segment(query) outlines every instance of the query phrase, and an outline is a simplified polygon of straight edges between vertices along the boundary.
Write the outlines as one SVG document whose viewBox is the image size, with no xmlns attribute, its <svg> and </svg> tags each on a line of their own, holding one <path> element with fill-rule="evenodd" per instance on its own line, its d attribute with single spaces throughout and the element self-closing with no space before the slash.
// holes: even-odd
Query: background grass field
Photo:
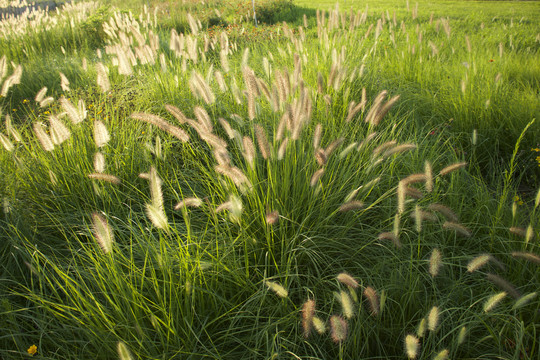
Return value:
<svg viewBox="0 0 540 360">
<path fill-rule="evenodd" d="M 210 1 L 108 1 L 71 3 L 54 12 L 39 11 L 2 19 L 0 27 L 0 107 L 2 111 L 0 134 L 0 358 L 5 359 L 33 358 L 52 359 L 334 359 L 537 359 L 539 355 L 540 171 L 540 7 L 538 2 L 467 1 L 407 2 L 344 2 L 264 0 L 256 2 L 257 27 L 250 2 L 214 0 Z"/>
</svg>

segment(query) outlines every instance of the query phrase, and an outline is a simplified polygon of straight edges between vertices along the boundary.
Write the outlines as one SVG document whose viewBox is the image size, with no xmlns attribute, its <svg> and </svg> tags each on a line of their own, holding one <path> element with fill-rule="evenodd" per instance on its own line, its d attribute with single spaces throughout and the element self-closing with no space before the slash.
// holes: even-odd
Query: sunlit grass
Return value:
<svg viewBox="0 0 540 360">
<path fill-rule="evenodd" d="M 70 22 L 88 10 L 41 15 L 49 20 L 58 15 L 58 27 L 23 34 L 18 45 L 2 37 L 0 69 L 2 124 L 0 128 L 0 195 L 2 203 L 0 287 L 0 357 L 8 359 L 29 356 L 58 359 L 113 358 L 290 358 L 534 358 L 539 351 L 538 249 L 539 228 L 538 149 L 538 45 L 534 11 L 492 18 L 488 4 L 484 15 L 476 17 L 423 3 L 390 5 L 379 3 L 351 11 L 347 3 L 320 11 L 283 2 L 264 2 L 275 24 L 253 26 L 250 6 L 221 2 L 200 3 L 152 2 L 150 9 L 134 7 L 132 13 L 94 4 L 90 21 Z M 62 37 L 67 28 L 75 36 Z"/>
</svg>

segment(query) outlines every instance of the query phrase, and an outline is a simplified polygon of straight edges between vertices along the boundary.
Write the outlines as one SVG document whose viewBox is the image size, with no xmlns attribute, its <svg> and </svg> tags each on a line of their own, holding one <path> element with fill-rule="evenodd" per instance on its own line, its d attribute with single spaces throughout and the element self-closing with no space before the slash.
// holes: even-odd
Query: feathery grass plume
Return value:
<svg viewBox="0 0 540 360">
<path fill-rule="evenodd" d="M 403 181 L 399 181 L 397 189 L 398 207 L 398 213 L 403 213 L 405 210 L 405 204 L 407 192 L 406 190 L 407 186 L 406 185 Z"/>
<path fill-rule="evenodd" d="M 323 334 L 326 332 L 326 325 L 324 321 L 318 317 L 317 316 L 313 316 L 312 320 L 313 326 L 317 332 L 318 333 L 322 335 Z"/>
<path fill-rule="evenodd" d="M 229 217 L 231 221 L 240 225 L 241 221 L 241 217 L 243 209 L 243 206 L 241 200 L 238 196 L 234 195 L 230 195 L 229 200 L 230 205 L 229 212 Z"/>
<path fill-rule="evenodd" d="M 464 167 L 467 165 L 467 162 L 460 162 L 448 166 L 442 169 L 439 173 L 440 176 L 443 176 L 448 174 L 454 171 Z"/>
<path fill-rule="evenodd" d="M 228 88 L 223 76 L 223 75 L 220 71 L 216 70 L 214 73 L 214 76 L 219 87 L 222 92 L 224 92 L 228 90 Z"/>
<path fill-rule="evenodd" d="M 313 147 L 316 151 L 318 149 L 320 144 L 322 133 L 322 125 L 319 123 L 318 123 L 315 128 L 313 139 Z"/>
<path fill-rule="evenodd" d="M 107 69 L 103 63 L 99 62 L 96 64 L 97 80 L 97 84 L 103 93 L 109 92 L 111 87 L 110 83 Z"/>
<path fill-rule="evenodd" d="M 537 294 L 538 293 L 534 292 L 520 297 L 515 303 L 512 308 L 512 310 L 515 310 L 525 306 L 526 305 L 535 298 L 536 298 Z"/>
<path fill-rule="evenodd" d="M 420 339 L 421 338 L 425 335 L 426 327 L 426 319 L 424 318 L 423 317 L 419 324 L 417 330 L 417 335 Z"/>
<path fill-rule="evenodd" d="M 342 290 L 341 290 L 339 294 L 335 292 L 335 295 L 338 300 L 341 304 L 343 313 L 345 317 L 345 318 L 350 319 L 353 317 L 354 313 L 354 309 L 353 302 L 351 298 L 348 293 Z"/>
<path fill-rule="evenodd" d="M 398 236 L 392 232 L 384 232 L 378 235 L 378 240 L 391 240 L 397 248 L 401 248 L 402 246 Z"/>
<path fill-rule="evenodd" d="M 355 142 L 354 142 L 350 144 L 340 153 L 339 158 L 340 159 L 342 159 L 346 157 L 351 151 L 357 147 L 357 143 Z"/>
<path fill-rule="evenodd" d="M 459 334 L 458 335 L 457 342 L 458 346 L 462 344 L 465 340 L 467 333 L 467 329 L 464 325 L 460 330 Z"/>
<path fill-rule="evenodd" d="M 535 210 L 540 204 L 540 189 L 539 189 L 535 198 L 534 207 Z"/>
<path fill-rule="evenodd" d="M 359 102 L 361 103 L 357 104 L 353 101 L 352 100 L 349 104 L 348 113 L 346 120 L 347 123 L 349 123 L 360 111 L 364 109 L 365 105 L 365 103 L 363 102 Z"/>
<path fill-rule="evenodd" d="M 433 191 L 433 179 L 431 163 L 429 161 L 425 161 L 424 167 L 425 183 L 425 187 L 427 192 L 429 193 Z"/>
<path fill-rule="evenodd" d="M 430 259 L 429 268 L 429 272 L 433 278 L 434 277 L 437 276 L 439 272 L 442 262 L 442 256 L 440 251 L 436 248 L 432 250 L 432 253 Z"/>
<path fill-rule="evenodd" d="M 444 221 L 442 228 L 448 230 L 452 230 L 461 235 L 465 237 L 469 237 L 472 235 L 470 230 L 464 226 L 458 223 L 448 221 Z"/>
<path fill-rule="evenodd" d="M 269 212 L 267 211 L 265 218 L 267 224 L 272 225 L 276 224 L 278 222 L 279 218 L 279 212 L 276 210 Z"/>
<path fill-rule="evenodd" d="M 48 106 L 54 102 L 54 98 L 52 97 L 48 97 L 44 99 L 39 103 L 39 104 L 41 108 L 44 108 Z"/>
<path fill-rule="evenodd" d="M 344 272 L 337 275 L 339 276 L 336 277 L 338 281 L 347 286 L 354 289 L 358 288 L 359 286 L 358 282 L 350 275 Z"/>
<path fill-rule="evenodd" d="M 526 237 L 526 230 L 524 228 L 516 227 L 510 227 L 509 230 L 512 233 L 521 237 Z"/>
<path fill-rule="evenodd" d="M 368 301 L 371 315 L 375 316 L 379 314 L 380 310 L 379 299 L 376 290 L 371 287 L 367 286 L 363 293 L 364 295 Z"/>
<path fill-rule="evenodd" d="M 227 73 L 231 70 L 230 69 L 228 58 L 228 55 L 226 50 L 221 50 L 220 53 L 220 61 L 222 69 L 225 73 Z"/>
<path fill-rule="evenodd" d="M 393 97 L 388 101 L 388 102 L 379 108 L 370 120 L 369 123 L 375 126 L 377 126 L 384 117 L 399 99 L 401 95 L 397 95 Z"/>
<path fill-rule="evenodd" d="M 373 151 L 373 157 L 377 157 L 380 153 L 394 146 L 397 142 L 398 141 L 392 140 L 387 142 L 386 142 L 376 147 Z"/>
<path fill-rule="evenodd" d="M 322 166 L 326 164 L 327 160 L 327 158 L 326 154 L 324 150 L 319 148 L 319 149 L 316 150 L 315 155 L 316 160 L 319 166 Z"/>
<path fill-rule="evenodd" d="M 94 123 L 94 137 L 95 143 L 98 148 L 100 148 L 107 144 L 110 139 L 110 137 L 106 127 L 100 120 L 95 120 Z"/>
<path fill-rule="evenodd" d="M 261 154 L 265 160 L 269 158 L 271 154 L 271 149 L 265 133 L 264 130 L 261 125 L 255 123 L 254 127 L 257 140 Z"/>
<path fill-rule="evenodd" d="M 90 173 L 92 174 L 88 174 L 88 177 L 92 179 L 100 180 L 112 183 L 117 185 L 121 183 L 121 180 L 117 177 L 113 175 L 106 174 L 100 173 Z"/>
<path fill-rule="evenodd" d="M 421 191 L 416 188 L 410 186 L 406 186 L 405 189 L 405 195 L 416 199 L 420 199 L 424 197 L 424 195 Z"/>
<path fill-rule="evenodd" d="M 219 165 L 227 166 L 230 165 L 230 161 L 231 161 L 229 153 L 226 148 L 220 147 L 216 147 L 213 152 L 215 158 Z"/>
<path fill-rule="evenodd" d="M 416 205 L 415 208 L 415 210 L 413 214 L 410 214 L 414 217 L 415 221 L 415 227 L 417 232 L 420 233 L 422 229 L 422 222 L 423 220 L 422 215 L 422 211 L 418 205 Z"/>
<path fill-rule="evenodd" d="M 288 146 L 289 138 L 285 138 L 282 142 L 278 150 L 278 155 L 277 153 L 278 160 L 282 160 L 284 158 L 287 147 Z"/>
<path fill-rule="evenodd" d="M 471 273 L 479 269 L 489 262 L 491 259 L 492 261 L 492 256 L 488 254 L 483 254 L 476 257 L 470 261 L 469 262 L 467 266 L 467 271 Z"/>
<path fill-rule="evenodd" d="M 377 132 L 373 132 L 368 135 L 367 135 L 365 139 L 360 142 L 357 148 L 358 152 L 359 151 L 374 138 L 377 134 Z"/>
<path fill-rule="evenodd" d="M 51 139 L 54 145 L 59 145 L 71 137 L 71 133 L 67 127 L 54 115 L 50 115 L 49 117 L 50 129 Z"/>
<path fill-rule="evenodd" d="M 201 199 L 194 197 L 189 197 L 191 198 L 186 198 L 181 201 L 175 205 L 174 210 L 179 210 L 183 208 L 192 207 L 196 208 L 200 207 L 203 203 Z"/>
<path fill-rule="evenodd" d="M 457 223 L 459 221 L 457 215 L 448 207 L 444 205 L 436 203 L 433 203 L 428 206 L 428 210 L 435 211 L 441 214 L 449 221 Z"/>
<path fill-rule="evenodd" d="M 218 165 L 214 167 L 217 172 L 223 175 L 228 177 L 236 186 L 241 187 L 245 185 L 249 188 L 251 188 L 251 184 L 249 180 L 243 172 L 239 168 L 228 166 Z"/>
<path fill-rule="evenodd" d="M 325 169 L 323 168 L 321 168 L 315 172 L 312 177 L 310 181 L 310 186 L 313 187 L 316 185 L 324 173 Z"/>
<path fill-rule="evenodd" d="M 534 238 L 534 234 L 532 226 L 532 224 L 529 224 L 526 230 L 525 239 L 525 243 L 527 244 Z"/>
<path fill-rule="evenodd" d="M 360 209 L 364 207 L 364 203 L 361 201 L 356 200 L 352 200 L 343 204 L 339 207 L 339 211 L 341 212 L 345 212 L 349 211 L 356 210 Z"/>
<path fill-rule="evenodd" d="M 242 140 L 243 144 L 244 150 L 242 154 L 245 160 L 249 165 L 252 168 L 254 168 L 255 161 L 256 155 L 256 150 L 252 140 L 248 136 L 244 136 Z"/>
<path fill-rule="evenodd" d="M 511 283 L 499 276 L 494 274 L 488 273 L 486 276 L 487 279 L 502 290 L 503 290 L 508 293 L 507 294 L 511 296 L 515 299 L 521 298 L 521 294 L 519 292 Z"/>
<path fill-rule="evenodd" d="M 67 92 L 71 91 L 70 90 L 69 85 L 70 83 L 66 76 L 61 72 L 59 72 L 60 77 L 61 81 L 61 85 L 62 91 Z"/>
<path fill-rule="evenodd" d="M 343 137 L 339 137 L 328 145 L 324 150 L 324 152 L 327 158 L 329 158 L 336 148 L 342 144 L 345 139 Z"/>
<path fill-rule="evenodd" d="M 347 321 L 340 316 L 336 315 L 332 315 L 330 319 L 331 335 L 332 340 L 336 343 L 343 342 L 347 338 L 348 326 Z"/>
<path fill-rule="evenodd" d="M 12 124 L 10 115 L 6 113 L 5 118 L 5 125 L 7 133 L 12 136 L 16 143 L 17 142 L 22 142 L 22 137 L 20 133 L 14 128 Z"/>
<path fill-rule="evenodd" d="M 196 107 L 192 109 L 195 114 L 195 116 L 199 122 L 199 124 L 203 127 L 206 132 L 210 133 L 215 130 L 212 124 L 212 120 L 210 120 L 210 116 L 208 114 L 205 109 L 199 106 L 194 106 Z"/>
<path fill-rule="evenodd" d="M 119 359 L 122 360 L 133 360 L 133 358 L 126 344 L 122 342 L 118 342 L 117 349 L 119 355 Z"/>
<path fill-rule="evenodd" d="M 189 81 L 189 86 L 194 96 L 203 100 L 207 104 L 213 104 L 215 101 L 215 96 L 211 89 L 209 85 L 206 81 L 203 76 L 196 71 L 193 71 L 192 75 Z"/>
<path fill-rule="evenodd" d="M 226 201 L 218 206 L 214 211 L 216 212 L 214 213 L 219 213 L 223 211 L 230 210 L 231 206 L 231 205 L 230 201 Z"/>
<path fill-rule="evenodd" d="M 101 152 L 97 152 L 94 156 L 94 160 L 93 164 L 94 166 L 94 170 L 98 173 L 103 173 L 105 170 L 105 160 L 104 156 Z"/>
<path fill-rule="evenodd" d="M 449 352 L 446 348 L 438 353 L 437 354 L 434 358 L 434 360 L 447 360 L 449 356 Z"/>
<path fill-rule="evenodd" d="M 430 331 L 435 331 L 439 323 L 439 310 L 437 306 L 433 306 L 428 315 L 427 320 L 427 326 Z"/>
<path fill-rule="evenodd" d="M 40 122 L 36 122 L 35 124 L 34 122 L 33 129 L 35 134 L 42 147 L 45 151 L 50 151 L 54 150 L 54 145 L 51 139 L 48 134 L 47 134 L 43 128 L 44 124 Z"/>
<path fill-rule="evenodd" d="M 62 96 L 59 100 L 60 103 L 62 107 L 69 117 L 73 124 L 77 124 L 83 121 L 83 119 L 77 108 L 66 98 Z"/>
<path fill-rule="evenodd" d="M 302 310 L 302 317 L 303 337 L 308 338 L 311 332 L 312 327 L 313 323 L 313 318 L 315 314 L 315 301 L 310 299 L 306 301 L 303 305 Z"/>
<path fill-rule="evenodd" d="M 92 215 L 94 235 L 100 246 L 105 253 L 109 253 L 112 249 L 112 244 L 114 240 L 114 234 L 106 219 L 100 214 L 95 211 Z"/>
<path fill-rule="evenodd" d="M 421 182 L 425 182 L 426 180 L 426 175 L 423 173 L 419 173 L 417 174 L 412 174 L 401 180 L 401 181 L 407 185 L 414 183 Z"/>
<path fill-rule="evenodd" d="M 405 351 L 409 359 L 414 359 L 417 357 L 419 349 L 419 339 L 415 336 L 411 334 L 408 334 L 405 339 Z"/>
<path fill-rule="evenodd" d="M 13 151 L 14 147 L 13 143 L 12 143 L 8 137 L 1 133 L 0 134 L 0 142 L 8 152 L 9 152 Z"/>
<path fill-rule="evenodd" d="M 254 120 L 256 116 L 256 111 L 255 96 L 252 91 L 248 91 L 247 97 L 248 101 L 248 117 L 250 120 Z"/>
<path fill-rule="evenodd" d="M 401 153 L 412 150 L 417 148 L 418 147 L 414 144 L 403 144 L 396 146 L 387 150 L 383 153 L 382 157 L 385 158 L 389 157 L 395 154 Z"/>
<path fill-rule="evenodd" d="M 164 211 L 163 207 L 157 207 L 152 203 L 147 203 L 146 206 L 146 212 L 148 217 L 154 226 L 160 229 L 164 230 L 168 230 L 168 222 L 167 217 Z"/>
<path fill-rule="evenodd" d="M 219 118 L 218 120 L 220 124 L 226 133 L 229 139 L 231 139 L 231 140 L 235 138 L 235 134 L 234 131 L 228 121 L 223 118 Z"/>
<path fill-rule="evenodd" d="M 158 209 L 163 208 L 163 198 L 161 188 L 162 180 L 160 179 L 154 166 L 151 166 L 149 174 L 150 187 L 151 195 L 151 202 L 154 207 Z"/>
<path fill-rule="evenodd" d="M 187 122 L 187 118 L 182 112 L 182 111 L 175 106 L 169 104 L 165 104 L 165 109 L 177 119 L 180 124 L 184 124 Z"/>
<path fill-rule="evenodd" d="M 38 92 L 35 97 L 35 101 L 39 103 L 43 101 L 47 91 L 47 87 L 42 87 Z"/>
<path fill-rule="evenodd" d="M 9 90 L 13 84 L 12 83 L 13 81 L 12 76 L 9 76 L 4 82 L 2 86 L 2 88 L 0 92 L 0 96 L 5 97 L 7 96 Z"/>
<path fill-rule="evenodd" d="M 287 298 L 288 296 L 288 292 L 283 286 L 276 282 L 270 281 L 265 281 L 266 286 L 271 290 L 278 296 L 282 298 Z"/>
<path fill-rule="evenodd" d="M 529 252 L 523 252 L 517 251 L 519 252 L 512 252 L 511 255 L 516 258 L 520 258 L 529 261 L 538 265 L 540 265 L 540 256 L 537 255 Z"/>
<path fill-rule="evenodd" d="M 130 118 L 132 118 L 146 122 L 156 126 L 162 130 L 165 131 L 179 139 L 180 141 L 185 142 L 189 141 L 189 135 L 183 130 L 178 127 L 172 125 L 160 117 L 156 115 L 143 113 L 132 113 Z"/>
<path fill-rule="evenodd" d="M 504 291 L 492 296 L 484 303 L 483 310 L 486 313 L 492 310 L 492 309 L 508 294 Z"/>
</svg>

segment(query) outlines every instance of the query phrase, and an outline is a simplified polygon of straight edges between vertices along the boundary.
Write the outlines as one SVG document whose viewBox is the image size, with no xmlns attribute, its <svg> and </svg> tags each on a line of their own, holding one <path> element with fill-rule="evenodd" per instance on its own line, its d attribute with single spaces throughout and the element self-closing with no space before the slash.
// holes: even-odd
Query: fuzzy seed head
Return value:
<svg viewBox="0 0 540 360">
<path fill-rule="evenodd" d="M 379 299 L 376 290 L 371 287 L 368 286 L 364 291 L 364 295 L 368 301 L 371 314 L 374 316 L 378 315 L 380 310 L 379 301 Z"/>
<path fill-rule="evenodd" d="M 446 349 L 445 349 L 441 351 L 435 356 L 434 360 L 447 360 L 449 355 L 449 351 Z"/>
<path fill-rule="evenodd" d="M 278 296 L 282 298 L 287 298 L 288 296 L 288 292 L 283 286 L 276 282 L 269 281 L 265 281 L 266 286 L 271 290 Z"/>
<path fill-rule="evenodd" d="M 411 334 L 410 334 L 406 336 L 405 341 L 405 351 L 409 359 L 414 359 L 417 357 L 419 349 L 419 339 L 415 336 Z"/>
<path fill-rule="evenodd" d="M 345 285 L 354 289 L 358 288 L 359 285 L 357 281 L 350 275 L 344 272 L 342 273 L 341 273 L 336 277 L 338 281 Z"/>
<path fill-rule="evenodd" d="M 324 173 L 324 168 L 321 168 L 314 173 L 310 181 L 310 186 L 312 187 L 316 186 L 318 182 Z"/>
<path fill-rule="evenodd" d="M 499 276 L 494 274 L 488 273 L 486 276 L 487 279 L 502 290 L 504 290 L 507 294 L 511 296 L 515 299 L 521 298 L 521 294 L 517 290 L 511 283 Z"/>
<path fill-rule="evenodd" d="M 100 148 L 107 144 L 110 139 L 110 137 L 106 127 L 103 122 L 99 120 L 95 120 L 94 123 L 94 137 L 95 143 L 98 148 Z"/>
<path fill-rule="evenodd" d="M 467 164 L 467 162 L 460 162 L 448 166 L 442 169 L 439 173 L 440 176 L 442 176 L 446 175 L 450 173 L 466 166 Z"/>
<path fill-rule="evenodd" d="M 427 320 L 428 329 L 431 331 L 435 331 L 439 323 L 439 310 L 437 306 L 433 306 L 428 315 Z"/>
<path fill-rule="evenodd" d="M 447 221 L 443 224 L 443 228 L 448 230 L 452 230 L 461 235 L 465 237 L 470 237 L 471 233 L 469 229 L 462 225 L 457 223 Z"/>
<path fill-rule="evenodd" d="M 424 318 L 423 317 L 419 324 L 417 330 L 417 335 L 420 339 L 421 338 L 424 336 L 426 329 L 426 319 Z"/>
<path fill-rule="evenodd" d="M 313 323 L 313 318 L 315 314 L 315 301 L 313 300 L 308 300 L 303 304 L 302 311 L 302 318 L 303 334 L 305 338 L 308 338 L 311 332 L 312 327 Z"/>
<path fill-rule="evenodd" d="M 114 240 L 114 234 L 107 221 L 100 213 L 94 212 L 92 216 L 94 235 L 100 246 L 105 253 L 109 253 L 112 249 L 112 244 Z"/>
<path fill-rule="evenodd" d="M 324 321 L 318 317 L 316 316 L 315 315 L 312 319 L 313 326 L 317 332 L 317 333 L 322 334 L 324 334 L 326 331 L 326 325 Z"/>
<path fill-rule="evenodd" d="M 476 257 L 469 262 L 467 266 L 467 271 L 471 273 L 479 269 L 489 262 L 492 258 L 492 256 L 488 254 L 483 254 Z"/>
<path fill-rule="evenodd" d="M 194 197 L 189 197 L 191 198 L 186 198 L 182 200 L 182 201 L 175 205 L 174 210 L 179 210 L 183 208 L 192 207 L 196 208 L 200 207 L 203 203 L 201 199 Z"/>
<path fill-rule="evenodd" d="M 492 296 L 484 303 L 483 310 L 486 313 L 492 310 L 492 309 L 508 294 L 504 291 Z"/>
<path fill-rule="evenodd" d="M 540 265 L 540 256 L 537 255 L 529 252 L 512 252 L 511 255 L 516 258 L 520 258 L 529 261 L 538 265 Z"/>
<path fill-rule="evenodd" d="M 467 329 L 464 325 L 460 330 L 457 341 L 458 345 L 462 345 L 465 340 L 467 333 Z"/>
<path fill-rule="evenodd" d="M 520 297 L 515 303 L 512 308 L 513 310 L 518 309 L 526 305 L 531 301 L 537 297 L 537 293 L 535 292 L 528 294 Z"/>
<path fill-rule="evenodd" d="M 122 342 L 118 342 L 117 349 L 119 355 L 119 359 L 122 360 L 133 360 L 133 358 L 126 344 Z"/>
<path fill-rule="evenodd" d="M 344 341 L 347 337 L 348 328 L 348 324 L 346 320 L 341 317 L 337 315 L 333 315 L 330 319 L 331 335 L 332 339 L 335 343 L 339 343 Z"/>
<path fill-rule="evenodd" d="M 431 252 L 431 256 L 429 259 L 429 272 L 433 278 L 434 277 L 437 276 L 441 267 L 442 259 L 441 252 L 436 248 Z"/>
<path fill-rule="evenodd" d="M 95 172 L 99 173 L 103 173 L 105 170 L 105 159 L 104 155 L 100 152 L 97 152 L 94 156 L 94 168 Z"/>
</svg>

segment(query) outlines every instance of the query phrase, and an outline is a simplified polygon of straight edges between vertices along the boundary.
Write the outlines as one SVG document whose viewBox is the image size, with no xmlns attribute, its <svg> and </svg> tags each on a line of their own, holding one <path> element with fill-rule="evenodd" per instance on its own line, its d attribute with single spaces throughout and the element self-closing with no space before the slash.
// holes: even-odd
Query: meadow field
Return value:
<svg viewBox="0 0 540 360">
<path fill-rule="evenodd" d="M 110 0 L 62 2 L 53 10 L 21 1 L 0 0 L 0 246 L 0 359 L 529 359 L 540 359 L 540 13 L 540 1 L 404 1 L 256 0 L 254 17 L 252 2 L 235 0 Z"/>
</svg>

